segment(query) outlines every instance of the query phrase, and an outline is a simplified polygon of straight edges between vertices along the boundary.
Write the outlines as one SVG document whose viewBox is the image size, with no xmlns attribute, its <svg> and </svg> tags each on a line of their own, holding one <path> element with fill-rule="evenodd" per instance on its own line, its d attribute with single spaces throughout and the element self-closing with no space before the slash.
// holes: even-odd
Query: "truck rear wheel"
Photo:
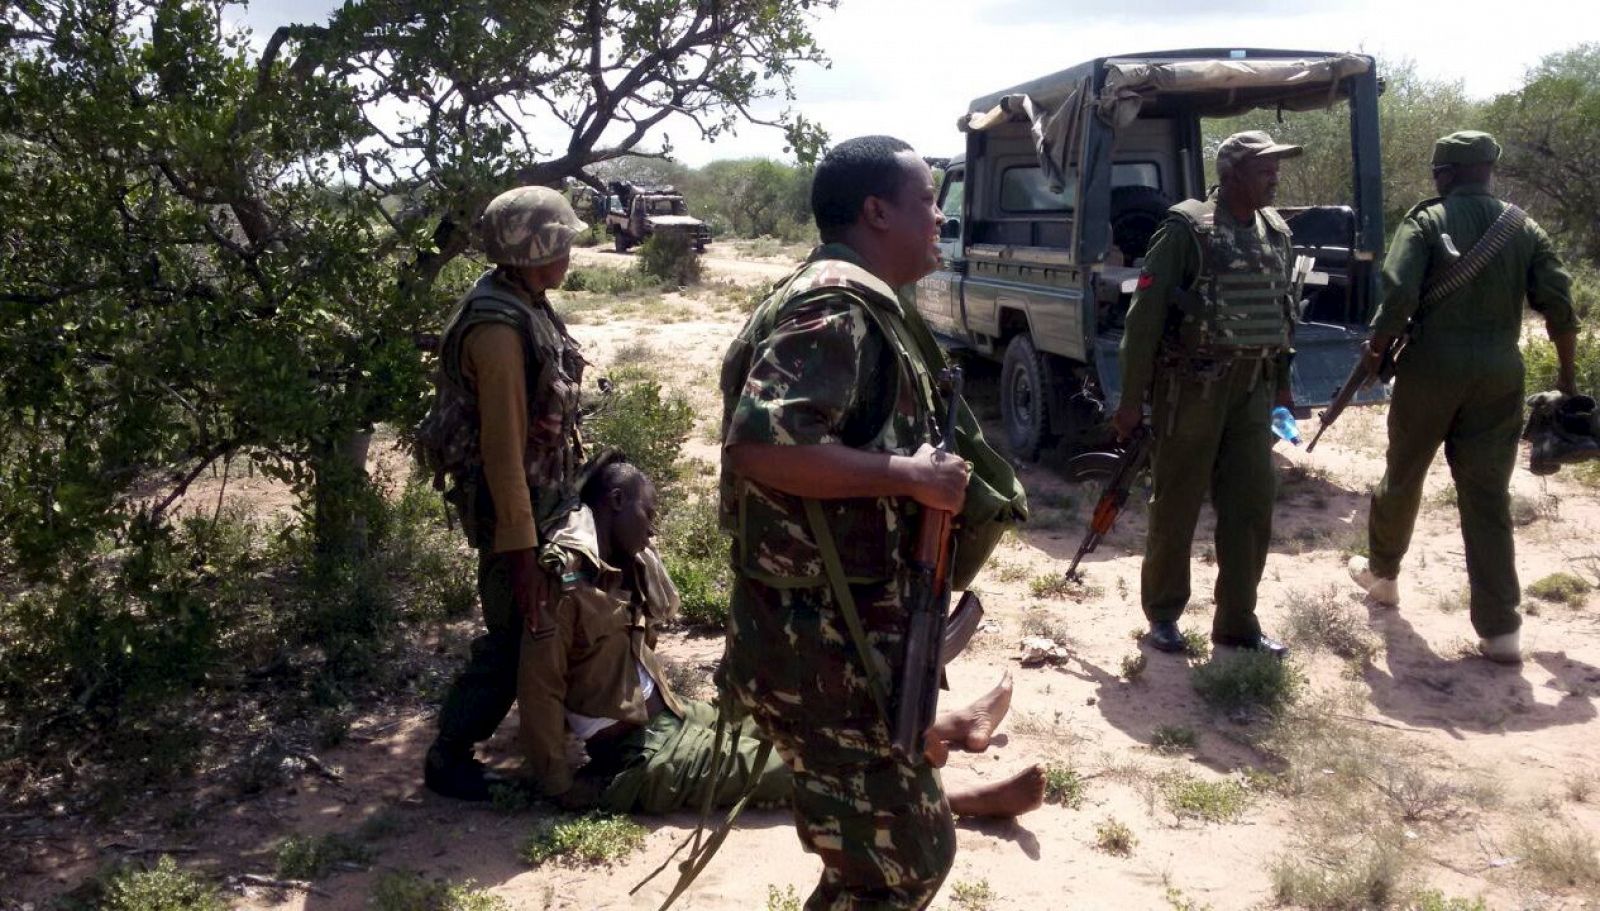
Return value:
<svg viewBox="0 0 1600 911">
<path fill-rule="evenodd" d="M 624 253 L 628 250 L 629 246 L 623 233 L 619 231 L 613 235 L 615 253 Z"/>
<path fill-rule="evenodd" d="M 1003 360 L 1000 379 L 1000 400 L 1003 424 L 1010 449 L 1015 457 L 1031 461 L 1037 460 L 1042 449 L 1054 442 L 1050 420 L 1049 398 L 1055 387 L 1051 365 L 1034 347 L 1026 333 L 1015 336 L 1007 346 Z"/>
</svg>

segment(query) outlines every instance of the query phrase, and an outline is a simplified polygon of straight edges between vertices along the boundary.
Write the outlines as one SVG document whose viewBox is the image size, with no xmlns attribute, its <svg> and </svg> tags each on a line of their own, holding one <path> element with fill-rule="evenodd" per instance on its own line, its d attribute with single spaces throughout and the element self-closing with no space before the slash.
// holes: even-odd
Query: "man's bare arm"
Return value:
<svg viewBox="0 0 1600 911">
<path fill-rule="evenodd" d="M 959 511 L 964 501 L 968 467 L 958 456 L 942 453 L 925 444 L 914 456 L 867 452 L 836 444 L 790 445 L 763 443 L 740 443 L 728 446 L 723 453 L 730 469 L 739 476 L 784 493 L 818 499 L 890 496 L 908 496 L 931 508 L 954 512 Z"/>
<path fill-rule="evenodd" d="M 1575 363 L 1577 336 L 1576 330 L 1562 332 L 1550 332 L 1549 337 L 1556 350 L 1558 361 L 1557 389 L 1565 394 L 1572 395 L 1577 393 L 1575 378 Z"/>
</svg>

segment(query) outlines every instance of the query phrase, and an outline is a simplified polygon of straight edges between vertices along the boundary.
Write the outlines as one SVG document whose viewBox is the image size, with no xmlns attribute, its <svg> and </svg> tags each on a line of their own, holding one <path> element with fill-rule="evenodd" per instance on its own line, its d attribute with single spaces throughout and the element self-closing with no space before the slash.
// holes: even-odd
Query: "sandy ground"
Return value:
<svg viewBox="0 0 1600 911">
<path fill-rule="evenodd" d="M 1211 781 L 1286 768 L 1251 743 L 1262 727 L 1214 715 L 1196 697 L 1184 659 L 1146 651 L 1147 668 L 1130 682 L 1119 669 L 1140 648 L 1129 634 L 1142 626 L 1137 597 L 1144 510 L 1135 506 L 1086 566 L 1087 588 L 1067 599 L 1033 594 L 1038 579 L 1064 570 L 1078 543 L 1089 494 L 1063 482 L 1048 461 L 1022 470 L 1039 521 L 1005 541 L 978 582 L 991 621 L 950 669 L 949 706 L 976 697 L 1009 668 L 1017 680 L 1013 711 L 987 754 L 953 754 L 946 780 L 996 779 L 1038 760 L 1069 764 L 1088 780 L 1080 808 L 1049 805 L 1012 823 L 961 821 L 956 864 L 934 908 L 1256 908 L 1272 906 L 1271 864 L 1282 855 L 1305 855 L 1318 833 L 1305 823 L 1315 807 L 1273 790 L 1256 790 L 1236 821 L 1212 824 L 1178 816 L 1157 796 L 1160 775 L 1181 772 Z M 1293 600 L 1320 596 L 1357 613 L 1383 647 L 1371 663 L 1353 669 L 1330 655 L 1299 650 L 1293 660 L 1311 681 L 1310 702 L 1343 696 L 1339 715 L 1353 727 L 1380 737 L 1389 755 L 1415 760 L 1439 781 L 1483 796 L 1404 823 L 1415 879 L 1451 897 L 1482 897 L 1488 908 L 1593 908 L 1594 893 L 1538 890 L 1513 838 L 1520 826 L 1600 830 L 1600 809 L 1581 781 L 1600 780 L 1595 699 L 1600 692 L 1600 633 L 1589 607 L 1541 604 L 1525 626 L 1526 664 L 1502 668 L 1470 655 L 1462 547 L 1442 459 L 1434 470 L 1397 612 L 1366 606 L 1344 574 L 1345 548 L 1362 537 L 1367 489 L 1382 474 L 1383 408 L 1349 414 L 1311 456 L 1279 443 L 1280 499 L 1259 610 L 1268 631 L 1281 631 Z M 642 852 L 606 869 L 528 868 L 516 855 L 536 816 L 452 803 L 421 790 L 419 768 L 431 731 L 431 713 L 419 707 L 406 715 L 360 720 L 348 744 L 322 757 L 344 771 L 338 782 L 315 775 L 224 812 L 190 835 L 164 836 L 102 828 L 82 833 L 103 852 L 179 848 L 180 860 L 271 873 L 270 847 L 285 834 L 348 831 L 377 812 L 399 820 L 372 869 L 334 874 L 311 891 L 251 889 L 238 899 L 243 908 L 324 911 L 364 908 L 373 878 L 388 868 L 477 883 L 522 909 L 655 908 L 671 885 L 670 871 L 630 897 L 629 889 L 666 858 L 695 824 L 690 814 L 641 821 L 651 829 Z M 603 365 L 623 347 L 648 346 L 650 362 L 696 403 L 701 423 L 687 447 L 690 458 L 715 458 L 707 429 L 718 419 L 714 383 L 722 351 L 739 324 L 738 313 L 708 308 L 706 317 L 660 325 L 645 317 L 590 321 L 573 328 L 592 360 Z M 679 908 L 763 908 L 770 886 L 806 894 L 821 867 L 798 846 L 785 811 L 749 811 Z M 1594 577 L 1600 558 L 1597 492 L 1559 478 L 1538 480 L 1519 467 L 1513 486 L 1528 523 L 1518 529 L 1518 567 L 1524 584 L 1557 570 Z M 1070 658 L 1060 665 L 1021 669 L 1016 647 L 1029 613 L 1066 645 Z M 1209 511 L 1195 540 L 1194 600 L 1183 626 L 1207 629 L 1212 581 Z M 661 650 L 670 660 L 708 668 L 721 650 L 718 636 L 667 636 Z M 712 255 L 705 262 L 714 275 L 746 284 L 783 275 L 783 263 L 728 263 Z M 1199 735 L 1195 749 L 1170 756 L 1150 749 L 1151 732 L 1163 724 L 1189 727 Z M 1128 825 L 1138 843 L 1126 858 L 1096 849 L 1097 825 L 1112 819 Z M 489 748 L 499 762 L 515 765 L 514 719 L 508 719 Z M 623 260 L 611 252 L 579 251 L 579 264 Z M 993 895 L 986 904 L 968 904 L 969 889 L 984 881 Z M 68 871 L 41 856 L 38 883 Z"/>
</svg>

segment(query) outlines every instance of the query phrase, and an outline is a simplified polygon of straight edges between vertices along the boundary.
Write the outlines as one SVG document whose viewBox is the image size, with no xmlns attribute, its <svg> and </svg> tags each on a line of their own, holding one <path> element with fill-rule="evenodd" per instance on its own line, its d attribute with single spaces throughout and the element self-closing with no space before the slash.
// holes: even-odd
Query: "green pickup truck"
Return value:
<svg viewBox="0 0 1600 911">
<path fill-rule="evenodd" d="M 972 101 L 959 123 L 967 146 L 946 168 L 939 203 L 947 218 L 941 239 L 942 267 L 916 284 L 916 306 L 946 347 L 959 354 L 1000 362 L 999 396 L 1006 438 L 1015 457 L 1033 459 L 1051 445 L 1078 451 L 1105 440 L 1107 411 L 1120 397 L 1117 357 L 1123 323 L 1145 249 L 1169 205 L 1205 195 L 1208 157 L 1202 122 L 1265 109 L 1280 114 L 1341 106 L 1348 111 L 1351 186 L 1343 199 L 1279 209 L 1293 230 L 1296 253 L 1315 259 L 1295 327 L 1293 377 L 1296 404 L 1303 411 L 1327 403 L 1353 364 L 1375 301 L 1384 227 L 1379 153 L 1378 78 L 1372 57 L 1355 54 L 1253 49 L 1192 49 L 1100 58 Z"/>
</svg>

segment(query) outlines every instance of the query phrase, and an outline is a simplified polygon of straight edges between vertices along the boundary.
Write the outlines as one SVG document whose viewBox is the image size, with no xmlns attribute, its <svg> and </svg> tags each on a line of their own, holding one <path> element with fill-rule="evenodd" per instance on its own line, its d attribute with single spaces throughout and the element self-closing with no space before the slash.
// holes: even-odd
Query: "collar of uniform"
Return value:
<svg viewBox="0 0 1600 911">
<path fill-rule="evenodd" d="M 601 558 L 598 537 L 591 509 L 586 505 L 569 513 L 564 523 L 550 534 L 549 542 L 559 547 L 569 555 L 569 568 L 575 559 L 579 565 L 586 563 L 596 572 L 596 581 L 602 588 L 606 588 L 610 579 L 620 573 L 618 569 L 608 564 Z"/>
<path fill-rule="evenodd" d="M 1206 200 L 1214 206 L 1214 222 L 1239 227 L 1247 227 L 1254 228 L 1258 220 L 1256 216 L 1261 213 L 1259 209 L 1253 214 L 1248 224 L 1242 222 L 1234 216 L 1232 212 L 1223 202 L 1220 197 L 1220 185 L 1211 189 Z"/>
<path fill-rule="evenodd" d="M 1460 184 L 1451 188 L 1447 195 L 1452 196 L 1487 195 L 1492 195 L 1488 184 L 1483 182 L 1473 182 Z"/>
<path fill-rule="evenodd" d="M 491 269 L 486 273 L 485 278 L 496 286 L 509 292 L 532 308 L 544 294 L 534 295 L 519 282 L 507 280 L 498 269 Z"/>
<path fill-rule="evenodd" d="M 812 249 L 806 260 L 807 265 L 823 260 L 839 260 L 850 264 L 875 277 L 864 259 L 848 245 L 841 242 L 826 242 Z M 892 299 L 902 310 L 910 305 L 914 285 L 909 285 L 899 289 L 893 289 L 894 295 Z M 883 286 L 888 287 L 886 281 Z"/>
</svg>

